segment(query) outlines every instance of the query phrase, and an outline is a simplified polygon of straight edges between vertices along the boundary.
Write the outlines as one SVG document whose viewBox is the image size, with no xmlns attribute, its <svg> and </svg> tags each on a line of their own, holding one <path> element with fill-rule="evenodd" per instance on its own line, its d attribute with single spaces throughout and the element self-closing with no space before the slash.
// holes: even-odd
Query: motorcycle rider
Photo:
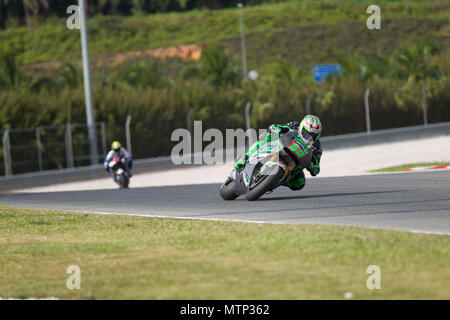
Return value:
<svg viewBox="0 0 450 320">
<path fill-rule="evenodd" d="M 111 146 L 111 149 L 104 160 L 104 166 L 106 170 L 106 171 L 112 175 L 114 175 L 114 173 L 112 173 L 110 169 L 109 164 L 116 156 L 120 157 L 120 160 L 125 162 L 127 164 L 123 167 L 128 173 L 129 177 L 133 176 L 132 175 L 131 172 L 132 164 L 133 164 L 131 156 L 127 151 L 126 149 L 121 146 L 120 142 L 116 141 L 114 141 Z"/>
<path fill-rule="evenodd" d="M 312 137 L 313 143 L 311 147 L 312 155 L 312 160 L 310 164 L 306 169 L 310 172 L 311 176 L 315 176 L 319 174 L 320 170 L 320 161 L 322 154 L 322 150 L 320 140 L 320 136 L 322 132 L 322 127 L 319 117 L 312 115 L 306 115 L 301 122 L 297 121 L 289 122 L 285 124 L 272 124 L 268 129 L 268 134 L 273 133 L 283 134 L 291 130 L 298 129 L 299 135 L 305 140 L 303 137 Z M 293 169 L 290 180 L 282 185 L 288 187 L 292 190 L 300 190 L 304 188 L 305 184 L 305 175 L 301 166 L 298 166 Z M 234 167 L 237 169 L 244 167 L 250 153 L 248 150 L 244 156 L 244 157 L 234 163 Z"/>
</svg>

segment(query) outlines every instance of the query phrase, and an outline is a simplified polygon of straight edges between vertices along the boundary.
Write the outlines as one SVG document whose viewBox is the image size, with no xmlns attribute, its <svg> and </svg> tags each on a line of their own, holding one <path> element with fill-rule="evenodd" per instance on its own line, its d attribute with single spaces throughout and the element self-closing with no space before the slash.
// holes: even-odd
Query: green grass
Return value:
<svg viewBox="0 0 450 320">
<path fill-rule="evenodd" d="M 345 292 L 353 292 L 355 299 L 450 299 L 450 236 L 434 235 L 339 226 L 258 224 L 231 222 L 184 220 L 42 211 L 0 207 L 0 297 L 45 297 L 52 296 L 69 299 L 184 299 L 343 299 Z M 81 269 L 81 290 L 66 289 L 66 270 L 69 265 L 78 265 Z M 370 265 L 378 265 L 381 269 L 381 290 L 368 290 L 366 269 Z"/>
<path fill-rule="evenodd" d="M 244 9 L 246 33 L 248 37 L 249 67 L 260 69 L 261 65 L 275 60 L 280 56 L 285 56 L 301 64 L 328 62 L 344 54 L 353 55 L 356 46 L 363 53 L 389 53 L 399 44 L 421 36 L 433 38 L 447 50 L 448 36 L 439 35 L 439 29 L 448 23 L 449 14 L 442 10 L 449 1 L 444 2 L 422 1 L 411 1 L 412 14 L 408 15 L 403 3 L 397 2 L 378 1 L 382 9 L 382 31 L 369 31 L 365 26 L 367 4 L 374 1 L 294 1 L 283 3 L 251 6 Z M 239 54 L 239 16 L 237 8 L 220 10 L 196 10 L 187 12 L 146 15 L 137 15 L 129 17 L 97 15 L 89 19 L 90 50 L 93 56 L 127 51 L 196 43 L 203 44 L 215 41 L 224 41 L 235 56 Z M 68 30 L 65 25 L 65 18 L 49 18 L 45 21 L 34 21 L 35 51 L 31 50 L 27 28 L 23 26 L 0 31 L 0 41 L 3 47 L 18 52 L 20 61 L 24 63 L 58 60 L 70 61 L 80 56 L 80 45 L 79 32 L 75 30 Z"/>
<path fill-rule="evenodd" d="M 450 165 L 450 162 L 426 162 L 422 163 L 414 163 L 406 164 L 398 166 L 394 166 L 375 170 L 370 171 L 375 173 L 378 172 L 387 172 L 404 171 L 408 168 L 420 167 L 437 166 Z"/>
</svg>

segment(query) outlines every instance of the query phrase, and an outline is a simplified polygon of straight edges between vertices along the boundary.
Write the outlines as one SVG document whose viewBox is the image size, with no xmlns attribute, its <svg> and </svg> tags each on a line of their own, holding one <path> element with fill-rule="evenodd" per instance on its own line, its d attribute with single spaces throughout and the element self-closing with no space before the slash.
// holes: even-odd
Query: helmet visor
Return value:
<svg viewBox="0 0 450 320">
<path fill-rule="evenodd" d="M 314 135 L 316 134 L 312 134 L 307 131 L 303 128 L 301 131 L 301 136 L 303 140 L 308 147 L 311 147 L 314 143 L 315 142 Z"/>
</svg>

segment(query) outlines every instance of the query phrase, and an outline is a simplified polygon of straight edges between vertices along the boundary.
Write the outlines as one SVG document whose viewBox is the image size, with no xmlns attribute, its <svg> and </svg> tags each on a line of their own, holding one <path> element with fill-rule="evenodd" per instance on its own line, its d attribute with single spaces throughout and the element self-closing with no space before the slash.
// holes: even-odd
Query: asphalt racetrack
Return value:
<svg viewBox="0 0 450 320">
<path fill-rule="evenodd" d="M 242 197 L 232 201 L 223 201 L 219 195 L 219 184 L 213 184 L 138 188 L 127 189 L 38 193 L 14 193 L 0 195 L 0 205 L 29 208 L 104 213 L 131 214 L 165 217 L 232 220 L 258 222 L 285 223 L 304 223 L 348 225 L 436 233 L 450 234 L 450 170 L 438 170 L 434 171 L 326 178 L 307 178 L 307 185 L 303 190 L 295 192 L 282 187 L 254 202 L 248 202 Z"/>
</svg>

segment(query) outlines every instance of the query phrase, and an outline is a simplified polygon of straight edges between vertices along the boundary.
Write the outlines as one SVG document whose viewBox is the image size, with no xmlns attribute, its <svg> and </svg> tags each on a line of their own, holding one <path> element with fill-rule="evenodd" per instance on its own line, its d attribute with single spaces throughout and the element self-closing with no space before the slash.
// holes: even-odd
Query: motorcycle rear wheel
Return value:
<svg viewBox="0 0 450 320">
<path fill-rule="evenodd" d="M 272 190 L 276 187 L 283 176 L 284 172 L 278 165 L 271 170 L 275 170 L 269 175 L 266 175 L 260 183 L 255 187 L 251 190 L 245 194 L 245 198 L 249 201 L 254 201 L 258 199 L 265 193 Z"/>
</svg>

